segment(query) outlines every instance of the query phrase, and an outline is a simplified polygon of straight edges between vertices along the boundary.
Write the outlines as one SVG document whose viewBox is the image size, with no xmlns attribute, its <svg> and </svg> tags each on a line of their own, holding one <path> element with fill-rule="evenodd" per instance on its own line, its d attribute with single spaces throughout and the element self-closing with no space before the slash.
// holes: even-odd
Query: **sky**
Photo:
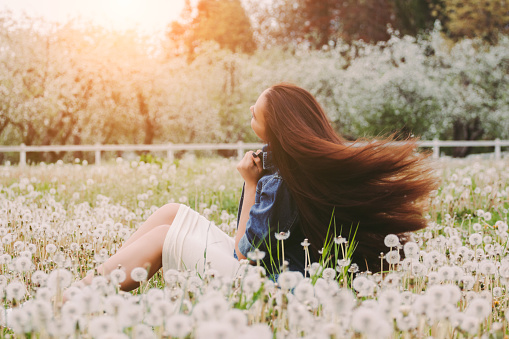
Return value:
<svg viewBox="0 0 509 339">
<path fill-rule="evenodd" d="M 170 22 L 176 20 L 179 16 L 184 4 L 184 0 L 0 0 L 0 10 L 11 10 L 14 15 L 19 15 L 24 12 L 31 16 L 42 17 L 49 21 L 64 22 L 72 18 L 80 17 L 106 27 L 119 30 L 134 29 L 147 33 L 150 33 L 164 30 Z"/>
</svg>

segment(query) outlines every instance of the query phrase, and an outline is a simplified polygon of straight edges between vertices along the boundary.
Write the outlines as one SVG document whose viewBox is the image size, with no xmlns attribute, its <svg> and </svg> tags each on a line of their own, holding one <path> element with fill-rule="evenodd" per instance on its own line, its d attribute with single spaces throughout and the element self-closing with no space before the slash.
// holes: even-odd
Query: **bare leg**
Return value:
<svg viewBox="0 0 509 339">
<path fill-rule="evenodd" d="M 138 287 L 139 283 L 132 280 L 130 276 L 131 270 L 136 267 L 145 267 L 149 266 L 149 278 L 153 276 L 162 266 L 162 248 L 166 234 L 178 211 L 180 204 L 172 203 L 163 206 L 151 215 L 129 238 L 116 253 L 112 256 L 104 263 L 97 268 L 97 272 L 102 275 L 107 275 L 119 265 L 125 269 L 127 274 L 126 280 L 121 285 L 121 289 L 129 291 Z M 93 274 L 89 274 L 80 281 L 85 284 L 90 284 L 93 278 Z"/>
<path fill-rule="evenodd" d="M 123 244 L 121 248 L 117 252 L 124 249 L 142 236 L 156 227 L 162 225 L 171 225 L 178 211 L 180 204 L 174 203 L 170 203 L 161 207 L 150 216 Z"/>
<path fill-rule="evenodd" d="M 139 267 L 149 267 L 148 280 L 162 267 L 162 250 L 164 241 L 170 225 L 159 225 L 138 237 L 136 241 L 132 243 L 121 251 L 118 251 L 105 262 L 97 268 L 98 273 L 106 276 L 119 265 L 124 268 L 127 274 L 126 280 L 120 286 L 122 290 L 129 291 L 139 287 L 140 283 L 133 281 L 130 275 L 132 269 Z M 86 284 L 90 284 L 93 278 L 93 274 L 89 274 L 81 281 Z"/>
</svg>

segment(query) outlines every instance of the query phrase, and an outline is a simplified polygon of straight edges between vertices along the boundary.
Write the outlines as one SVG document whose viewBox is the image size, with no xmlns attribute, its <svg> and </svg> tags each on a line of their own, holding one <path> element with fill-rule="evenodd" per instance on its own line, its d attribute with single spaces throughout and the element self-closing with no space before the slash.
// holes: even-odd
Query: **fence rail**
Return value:
<svg viewBox="0 0 509 339">
<path fill-rule="evenodd" d="M 151 144 L 147 145 L 143 144 L 137 144 L 117 145 L 113 144 L 105 145 L 100 144 L 88 145 L 50 145 L 28 146 L 22 144 L 18 146 L 0 146 L 0 152 L 20 152 L 20 166 L 26 166 L 26 152 L 51 152 L 74 151 L 86 151 L 95 152 L 95 164 L 101 165 L 101 152 L 108 151 L 161 151 L 166 152 L 168 160 L 173 160 L 175 151 L 206 150 L 237 150 L 237 157 L 243 157 L 245 150 L 262 148 L 263 144 L 259 143 L 248 143 L 238 142 L 236 143 L 196 144 Z M 501 147 L 509 146 L 509 140 L 503 140 L 497 139 L 493 140 L 473 141 L 444 141 L 436 139 L 428 141 L 417 141 L 418 147 L 431 147 L 433 150 L 433 158 L 439 159 L 440 155 L 440 148 L 445 147 L 474 147 L 479 146 L 494 147 L 494 156 L 498 161 L 502 156 Z"/>
</svg>

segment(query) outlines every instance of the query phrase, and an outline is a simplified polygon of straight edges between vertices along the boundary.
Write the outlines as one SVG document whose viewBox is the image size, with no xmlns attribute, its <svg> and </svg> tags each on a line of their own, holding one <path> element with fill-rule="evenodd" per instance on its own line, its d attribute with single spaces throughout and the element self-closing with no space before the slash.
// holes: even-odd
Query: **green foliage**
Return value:
<svg viewBox="0 0 509 339">
<path fill-rule="evenodd" d="M 141 155 L 140 154 L 139 161 L 142 162 L 149 164 L 155 164 L 162 168 L 164 161 L 165 160 L 161 158 L 153 155 L 150 153 L 145 153 Z"/>
<path fill-rule="evenodd" d="M 445 28 L 447 35 L 456 41 L 464 37 L 473 38 L 480 38 L 492 44 L 496 44 L 500 33 L 508 34 L 509 30 L 509 2 L 502 0 L 478 0 L 474 1 L 452 0 L 443 0 L 442 11 L 435 13 L 439 17 L 445 17 Z"/>
</svg>

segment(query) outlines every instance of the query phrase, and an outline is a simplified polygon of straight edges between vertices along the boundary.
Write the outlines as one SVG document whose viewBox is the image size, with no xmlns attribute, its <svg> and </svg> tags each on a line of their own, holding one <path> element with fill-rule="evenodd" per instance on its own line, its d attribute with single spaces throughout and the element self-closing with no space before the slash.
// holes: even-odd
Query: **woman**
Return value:
<svg viewBox="0 0 509 339">
<path fill-rule="evenodd" d="M 161 268 L 192 269 L 201 272 L 209 265 L 223 275 L 234 277 L 239 266 L 238 259 L 244 259 L 257 248 L 266 252 L 265 261 L 270 270 L 279 266 L 275 232 L 290 236 L 284 242 L 285 256 L 292 270 L 304 271 L 304 253 L 301 243 L 305 238 L 309 239 L 311 261 L 319 258 L 327 233 L 348 237 L 356 231 L 355 240 L 358 244 L 351 259 L 363 270 L 379 271 L 379 252 L 388 252 L 382 241 L 387 234 L 397 234 L 403 243 L 406 239 L 406 233 L 426 227 L 423 212 L 428 194 L 438 186 L 426 160 L 427 156 L 415 152 L 416 144 L 412 139 L 396 145 L 389 140 L 349 143 L 335 133 L 322 109 L 314 97 L 304 89 L 290 84 L 279 84 L 264 91 L 251 109 L 252 116 L 251 127 L 258 137 L 268 144 L 263 151 L 247 152 L 236 167 L 245 181 L 239 209 L 237 233 L 234 240 L 187 206 L 169 203 L 158 210 L 130 237 L 119 251 L 97 269 L 100 274 L 107 274 L 120 265 L 129 273 L 134 267 L 147 266 L 150 277 Z M 121 287 L 127 291 L 140 285 L 128 275 Z M 94 276 L 88 275 L 83 281 L 88 284 Z"/>
</svg>

